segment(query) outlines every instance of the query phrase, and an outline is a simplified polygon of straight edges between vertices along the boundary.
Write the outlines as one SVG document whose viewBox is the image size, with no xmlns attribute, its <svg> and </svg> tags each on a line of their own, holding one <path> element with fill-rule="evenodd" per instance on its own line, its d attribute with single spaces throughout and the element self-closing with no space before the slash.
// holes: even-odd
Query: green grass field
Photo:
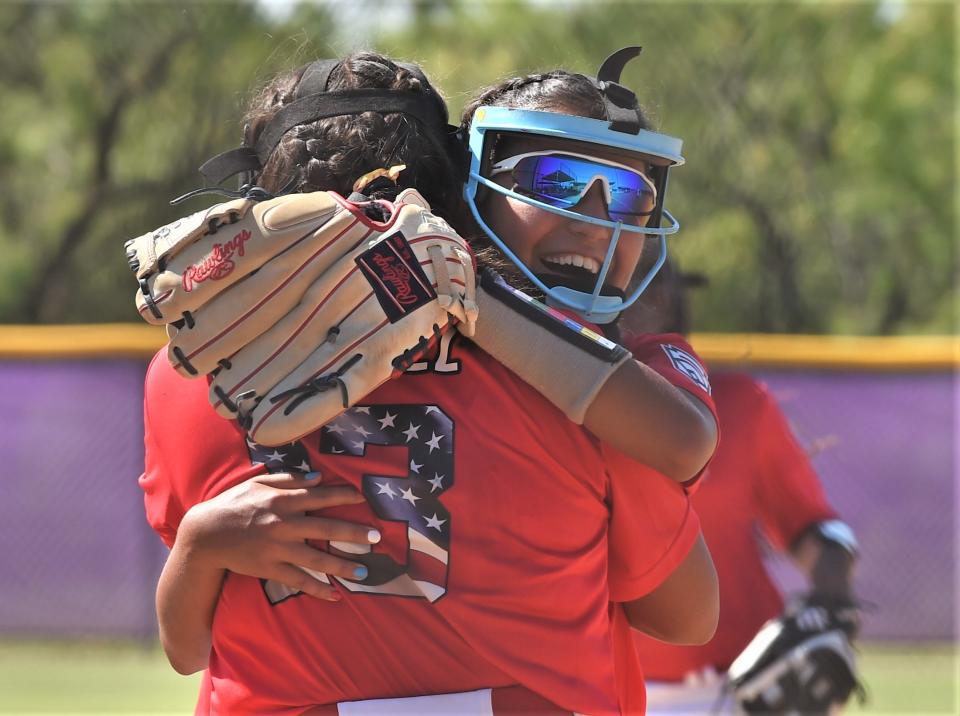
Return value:
<svg viewBox="0 0 960 716">
<path fill-rule="evenodd" d="M 126 644 L 54 643 L 0 643 L 0 713 L 31 714 L 191 714 L 199 677 L 179 677 L 167 664 L 159 649 Z M 847 713 L 862 714 L 956 714 L 960 708 L 957 695 L 958 663 L 956 647 L 949 645 L 928 646 L 870 644 L 862 648 L 861 662 L 870 695 L 869 704 L 851 707 Z"/>
<path fill-rule="evenodd" d="M 960 714 L 960 662 L 956 645 L 941 645 L 935 646 L 896 644 L 869 644 L 861 646 L 860 662 L 868 693 L 868 702 L 863 706 L 851 706 L 846 713 L 861 714 Z"/>
</svg>

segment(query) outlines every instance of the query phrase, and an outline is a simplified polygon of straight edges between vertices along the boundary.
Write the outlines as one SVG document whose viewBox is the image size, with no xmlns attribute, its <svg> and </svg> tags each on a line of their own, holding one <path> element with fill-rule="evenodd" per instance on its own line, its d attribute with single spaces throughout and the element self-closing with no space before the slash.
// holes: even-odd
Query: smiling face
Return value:
<svg viewBox="0 0 960 716">
<path fill-rule="evenodd" d="M 515 198 L 488 190 L 480 207 L 485 219 L 491 228 L 521 261 L 539 276 L 550 276 L 578 280 L 595 280 L 607 252 L 613 231 L 607 227 L 576 220 L 533 206 Z M 522 137 L 502 137 L 497 147 L 496 156 L 497 161 L 523 153 L 547 150 L 588 155 L 628 166 L 642 172 L 647 172 L 650 166 L 642 157 L 595 144 L 530 135 Z M 621 233 L 605 283 L 622 291 L 628 286 L 641 256 L 644 242 L 642 234 L 626 231 Z M 601 182 L 595 181 L 580 201 L 569 209 L 592 217 L 609 220 L 604 188 Z M 512 173 L 506 172 L 495 175 L 492 179 L 509 190 L 515 188 Z"/>
</svg>

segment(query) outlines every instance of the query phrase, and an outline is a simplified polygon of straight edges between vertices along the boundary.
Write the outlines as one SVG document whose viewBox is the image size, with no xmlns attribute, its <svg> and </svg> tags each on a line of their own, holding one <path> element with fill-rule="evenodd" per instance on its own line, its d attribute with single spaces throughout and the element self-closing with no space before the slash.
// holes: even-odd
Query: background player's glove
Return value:
<svg viewBox="0 0 960 716">
<path fill-rule="evenodd" d="M 730 667 L 728 674 L 736 703 L 745 713 L 782 714 L 827 714 L 832 708 L 844 705 L 855 690 L 863 701 L 864 691 L 858 675 L 854 651 L 851 642 L 859 630 L 859 607 L 849 599 L 813 593 L 792 604 L 781 617 L 767 622 Z"/>
<path fill-rule="evenodd" d="M 210 401 L 222 416 L 237 418 L 255 442 L 272 446 L 290 442 L 328 422 L 389 378 L 403 371 L 457 320 L 469 336 L 477 316 L 473 257 L 467 243 L 436 215 L 417 192 L 406 189 L 392 206 L 384 202 L 350 202 L 328 192 L 289 195 L 260 201 L 250 197 L 220 204 L 127 242 L 127 257 L 140 283 L 136 306 L 147 322 L 168 325 L 168 358 L 180 374 L 189 377 L 212 374 Z"/>
<path fill-rule="evenodd" d="M 587 410 L 602 387 L 617 368 L 632 357 L 627 349 L 603 337 L 574 320 L 510 286 L 494 272 L 486 268 L 482 273 L 476 300 L 482 317 L 476 324 L 472 341 L 536 389 L 575 422 L 582 425 Z"/>
</svg>

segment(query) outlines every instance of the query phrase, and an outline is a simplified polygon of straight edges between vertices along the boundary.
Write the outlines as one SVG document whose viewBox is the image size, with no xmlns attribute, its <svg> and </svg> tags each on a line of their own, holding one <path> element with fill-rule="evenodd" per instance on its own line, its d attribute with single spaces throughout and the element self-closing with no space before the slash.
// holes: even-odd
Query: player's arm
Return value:
<svg viewBox="0 0 960 716">
<path fill-rule="evenodd" d="M 860 630 L 860 606 L 851 594 L 850 573 L 856 554 L 856 544 L 851 530 L 836 519 L 816 523 L 802 533 L 792 546 L 791 553 L 799 565 L 808 571 L 813 587 L 811 592 L 790 602 L 781 616 L 766 623 L 731 665 L 728 674 L 733 695 L 741 711 L 752 713 L 839 713 L 852 694 L 857 693 L 862 705 L 865 694 L 859 675 L 852 641 Z"/>
<path fill-rule="evenodd" d="M 807 575 L 813 592 L 832 597 L 851 598 L 853 573 L 858 553 L 857 543 L 851 528 L 839 520 L 832 519 L 815 523 L 801 533 L 791 546 L 790 551 L 791 556 L 800 569 Z"/>
<path fill-rule="evenodd" d="M 317 578 L 320 573 L 356 579 L 365 577 L 365 566 L 336 557 L 306 544 L 306 540 L 351 542 L 366 546 L 379 540 L 379 533 L 366 526 L 305 514 L 328 507 L 363 502 L 363 497 L 351 487 L 319 486 L 319 477 L 310 478 L 286 473 L 257 476 L 189 509 L 183 519 L 158 584 L 156 603 L 161 644 L 173 668 L 184 675 L 206 668 L 212 641 L 212 622 L 223 582 L 229 572 L 275 581 L 318 598 L 337 601 L 340 595 L 333 586 Z"/>
<path fill-rule="evenodd" d="M 719 589 L 716 571 L 710 553 L 701 534 L 687 556 L 667 578 L 649 594 L 621 605 L 631 626 L 661 641 L 681 645 L 697 645 L 706 643 L 712 638 L 719 620 Z"/>
<path fill-rule="evenodd" d="M 742 377 L 729 384 L 737 389 L 731 394 L 745 409 L 752 427 L 751 441 L 756 457 L 755 486 L 760 524 L 772 543 L 789 554 L 798 567 L 807 575 L 813 593 L 829 598 L 839 597 L 849 601 L 852 594 L 852 579 L 859 548 L 853 530 L 837 516 L 830 504 L 807 452 L 799 443 L 784 413 L 766 387 L 746 377 Z"/>
<path fill-rule="evenodd" d="M 711 458 L 717 443 L 717 424 L 711 411 L 699 400 L 684 390 L 673 385 L 651 368 L 636 360 L 627 360 L 609 377 L 586 412 L 583 424 L 595 435 L 617 449 L 677 482 L 685 482 L 696 476 Z"/>
<path fill-rule="evenodd" d="M 479 315 L 473 336 L 474 342 L 544 395 L 576 423 L 584 425 L 601 440 L 677 482 L 685 482 L 699 473 L 712 454 L 717 440 L 717 428 L 712 414 L 700 401 L 673 385 L 649 367 L 633 359 L 629 351 L 504 283 L 495 273 L 484 271 L 477 294 Z"/>
<path fill-rule="evenodd" d="M 212 643 L 212 625 L 215 608 L 227 570 L 211 566 L 204 566 L 191 558 L 190 549 L 178 540 L 171 551 L 165 564 L 157 587 L 156 604 L 160 641 L 171 666 L 180 674 L 191 674 L 206 668 Z"/>
</svg>

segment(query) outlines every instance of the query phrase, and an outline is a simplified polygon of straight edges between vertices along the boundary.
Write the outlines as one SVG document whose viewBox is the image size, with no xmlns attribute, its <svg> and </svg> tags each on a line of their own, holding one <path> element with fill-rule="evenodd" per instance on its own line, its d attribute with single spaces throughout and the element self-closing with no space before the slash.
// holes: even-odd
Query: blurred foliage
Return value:
<svg viewBox="0 0 960 716">
<path fill-rule="evenodd" d="M 628 44 L 644 44 L 643 57 L 629 65 L 624 75 L 662 131 L 683 138 L 687 165 L 673 172 L 668 204 L 684 227 L 671 244 L 685 269 L 706 272 L 712 282 L 695 297 L 695 327 L 702 331 L 766 331 L 870 334 L 955 332 L 957 264 L 956 5 L 950 2 L 818 3 L 543 2 L 430 0 L 417 3 L 358 0 L 322 3 L 179 3 L 108 2 L 0 5 L 0 25 L 7 40 L 0 52 L 0 185 L 0 322 L 133 320 L 132 281 L 121 251 L 123 241 L 198 207 L 168 207 L 166 200 L 200 184 L 195 169 L 207 157 L 237 144 L 243 105 L 253 90 L 276 70 L 366 46 L 421 63 L 450 99 L 452 117 L 479 88 L 511 75 L 558 66 L 592 74 L 609 51 Z"/>
</svg>

